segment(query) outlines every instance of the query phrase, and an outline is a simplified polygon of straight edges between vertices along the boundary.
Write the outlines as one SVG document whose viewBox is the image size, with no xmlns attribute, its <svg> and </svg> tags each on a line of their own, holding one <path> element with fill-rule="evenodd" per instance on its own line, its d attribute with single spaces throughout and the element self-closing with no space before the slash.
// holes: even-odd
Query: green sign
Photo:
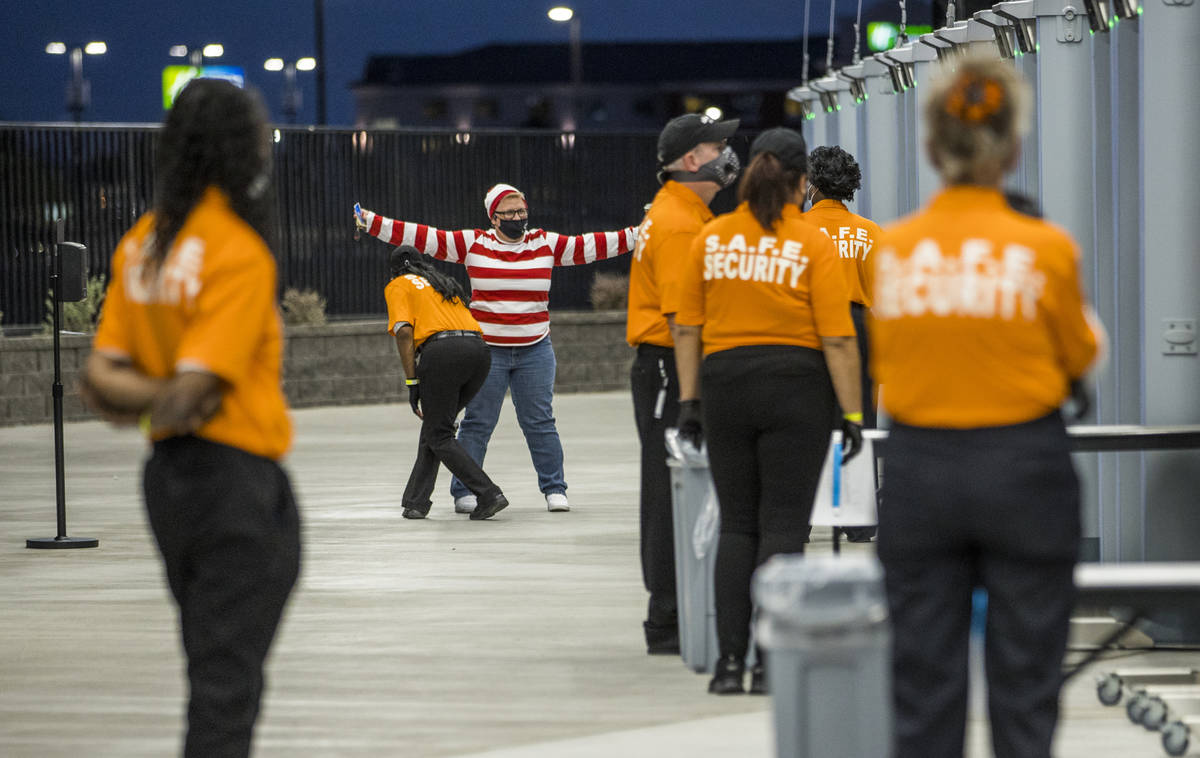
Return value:
<svg viewBox="0 0 1200 758">
<path fill-rule="evenodd" d="M 224 79 L 233 83 L 240 87 L 244 86 L 244 72 L 240 67 L 228 66 L 207 66 L 199 67 L 183 65 L 172 65 L 163 69 L 162 80 L 163 110 L 169 110 L 182 89 L 194 78 L 213 78 Z"/>
<path fill-rule="evenodd" d="M 867 40 L 869 49 L 876 52 L 888 50 L 896 46 L 899 38 L 899 25 L 891 22 L 867 22 Z M 907 25 L 905 31 L 909 38 L 932 32 L 932 27 L 928 25 Z"/>
</svg>

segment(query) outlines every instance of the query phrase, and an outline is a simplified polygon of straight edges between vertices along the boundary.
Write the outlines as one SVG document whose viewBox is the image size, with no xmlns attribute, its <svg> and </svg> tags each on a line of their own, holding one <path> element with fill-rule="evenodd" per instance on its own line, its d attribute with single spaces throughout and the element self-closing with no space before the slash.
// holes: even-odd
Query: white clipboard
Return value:
<svg viewBox="0 0 1200 758">
<path fill-rule="evenodd" d="M 810 522 L 811 526 L 869 526 L 877 524 L 877 517 L 873 451 L 871 439 L 864 438 L 861 452 L 845 466 L 841 465 L 841 450 L 842 432 L 836 431 L 831 434 L 831 442 L 824 461 Z"/>
</svg>

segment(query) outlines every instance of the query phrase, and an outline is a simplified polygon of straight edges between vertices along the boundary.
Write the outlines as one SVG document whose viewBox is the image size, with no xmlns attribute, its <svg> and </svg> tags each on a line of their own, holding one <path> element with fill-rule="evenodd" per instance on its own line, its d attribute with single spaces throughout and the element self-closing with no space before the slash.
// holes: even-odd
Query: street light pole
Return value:
<svg viewBox="0 0 1200 758">
<path fill-rule="evenodd" d="M 572 83 L 577 95 L 582 81 L 582 57 L 581 24 L 579 16 L 575 14 L 570 20 L 569 30 L 571 51 L 571 67 Z"/>
<path fill-rule="evenodd" d="M 302 103 L 302 94 L 297 83 L 297 71 L 312 71 L 317 68 L 317 60 L 311 57 L 303 57 L 294 62 L 285 63 L 282 58 L 269 58 L 264 63 L 264 69 L 268 71 L 282 71 L 285 76 L 285 86 L 283 102 L 283 108 L 285 116 L 289 124 L 294 124 Z"/>
<path fill-rule="evenodd" d="M 300 101 L 301 95 L 297 86 L 296 79 L 296 68 L 294 63 L 287 63 L 284 70 L 285 80 L 284 111 L 288 124 L 294 124 L 301 105 Z"/>
<path fill-rule="evenodd" d="M 83 74 L 83 55 L 104 55 L 107 50 L 107 44 L 98 40 L 85 44 L 76 44 L 69 47 L 63 42 L 49 42 L 44 49 L 47 54 L 58 55 L 68 54 L 71 71 L 71 78 L 67 86 L 66 103 L 67 110 L 72 114 L 75 122 L 80 122 L 84 111 L 90 102 L 90 84 Z"/>
<path fill-rule="evenodd" d="M 326 71 L 324 13 L 324 0 L 314 0 L 314 14 L 315 36 L 316 59 L 320 64 L 317 70 L 316 95 L 317 124 L 322 126 L 326 124 L 327 117 L 326 106 Z"/>
<path fill-rule="evenodd" d="M 581 23 L 579 17 L 572 8 L 565 6 L 557 6 L 550 9 L 546 15 L 555 22 L 569 22 L 571 89 L 572 94 L 571 100 L 570 129 L 577 124 L 580 108 L 580 100 L 582 77 L 582 56 Z"/>
<path fill-rule="evenodd" d="M 68 90 L 67 105 L 68 111 L 72 113 L 74 121 L 78 123 L 82 121 L 82 115 L 90 99 L 90 95 L 88 83 L 83 76 L 83 57 L 84 53 L 82 47 L 76 46 L 70 50 L 70 61 L 72 72 L 72 79 Z"/>
</svg>

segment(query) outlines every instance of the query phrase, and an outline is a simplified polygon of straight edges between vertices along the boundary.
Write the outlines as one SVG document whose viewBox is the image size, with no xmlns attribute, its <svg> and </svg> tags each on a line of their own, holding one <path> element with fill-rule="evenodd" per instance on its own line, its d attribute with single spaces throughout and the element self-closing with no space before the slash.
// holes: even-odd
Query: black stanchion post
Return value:
<svg viewBox="0 0 1200 758">
<path fill-rule="evenodd" d="M 27 539 L 26 547 L 36 549 L 62 549 L 98 547 L 98 539 L 85 537 L 67 537 L 65 497 L 64 443 L 63 434 L 63 388 L 61 380 L 60 343 L 60 323 L 63 298 L 62 263 L 64 247 L 71 255 L 78 256 L 78 269 L 73 260 L 73 273 L 77 270 L 83 281 L 82 289 L 86 291 L 86 248 L 79 243 L 63 242 L 63 219 L 56 220 L 56 242 L 52 249 L 50 280 L 51 288 L 54 372 L 52 390 L 54 425 L 57 533 L 55 537 Z M 71 293 L 73 300 L 81 300 L 85 293 Z"/>
</svg>

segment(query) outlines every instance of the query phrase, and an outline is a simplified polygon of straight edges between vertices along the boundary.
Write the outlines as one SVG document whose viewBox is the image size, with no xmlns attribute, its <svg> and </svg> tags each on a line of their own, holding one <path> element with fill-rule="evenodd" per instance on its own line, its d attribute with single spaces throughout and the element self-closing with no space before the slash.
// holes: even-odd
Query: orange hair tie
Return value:
<svg viewBox="0 0 1200 758">
<path fill-rule="evenodd" d="M 948 114 L 964 122 L 972 124 L 981 124 L 994 115 L 1003 107 L 1005 100 L 1004 90 L 996 81 L 967 74 L 962 74 L 949 91 L 944 109 Z"/>
</svg>

